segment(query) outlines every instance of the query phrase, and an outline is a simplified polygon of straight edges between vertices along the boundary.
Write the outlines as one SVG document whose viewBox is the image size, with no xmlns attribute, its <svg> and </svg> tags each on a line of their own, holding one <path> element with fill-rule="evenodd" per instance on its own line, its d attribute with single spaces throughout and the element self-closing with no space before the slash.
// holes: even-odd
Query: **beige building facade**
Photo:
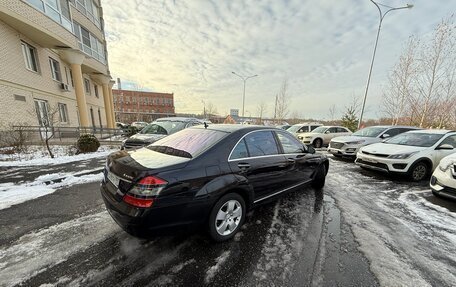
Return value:
<svg viewBox="0 0 456 287">
<path fill-rule="evenodd" d="M 25 125 L 38 126 L 49 125 L 67 127 L 93 127 L 114 128 L 114 112 L 111 87 L 112 83 L 108 66 L 106 44 L 103 27 L 102 10 L 100 0 L 9 0 L 0 2 L 0 126 L 17 125 Z"/>
</svg>

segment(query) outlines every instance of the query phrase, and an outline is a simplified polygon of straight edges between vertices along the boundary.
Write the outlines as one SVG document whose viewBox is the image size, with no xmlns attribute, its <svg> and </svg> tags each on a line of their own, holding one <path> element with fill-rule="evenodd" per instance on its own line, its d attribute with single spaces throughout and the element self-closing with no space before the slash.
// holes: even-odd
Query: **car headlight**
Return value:
<svg viewBox="0 0 456 287">
<path fill-rule="evenodd" d="M 395 159 L 406 159 L 417 153 L 418 152 L 412 152 L 410 153 L 405 153 L 392 155 L 388 156 L 388 158 Z"/>
<path fill-rule="evenodd" d="M 359 141 L 346 142 L 346 144 L 351 145 L 357 144 L 361 144 L 365 142 L 365 140 L 357 140 Z"/>
<path fill-rule="evenodd" d="M 444 172 L 445 172 L 452 166 L 456 164 L 456 159 L 445 159 L 445 158 L 441 160 L 439 164 L 439 169 Z"/>
</svg>

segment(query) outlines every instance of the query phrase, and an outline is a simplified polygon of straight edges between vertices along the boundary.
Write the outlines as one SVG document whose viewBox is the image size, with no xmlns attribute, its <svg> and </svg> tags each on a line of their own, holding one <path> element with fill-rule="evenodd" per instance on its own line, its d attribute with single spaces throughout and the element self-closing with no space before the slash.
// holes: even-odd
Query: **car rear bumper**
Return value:
<svg viewBox="0 0 456 287">
<path fill-rule="evenodd" d="M 120 227 L 131 234 L 144 235 L 150 235 L 173 234 L 180 231 L 184 231 L 193 229 L 204 223 L 207 216 L 205 210 L 200 208 L 201 202 L 197 205 L 186 203 L 182 203 L 165 207 L 153 206 L 150 208 L 137 208 L 126 203 L 117 194 L 113 194 L 103 182 L 100 188 L 102 197 L 109 214 Z"/>
</svg>

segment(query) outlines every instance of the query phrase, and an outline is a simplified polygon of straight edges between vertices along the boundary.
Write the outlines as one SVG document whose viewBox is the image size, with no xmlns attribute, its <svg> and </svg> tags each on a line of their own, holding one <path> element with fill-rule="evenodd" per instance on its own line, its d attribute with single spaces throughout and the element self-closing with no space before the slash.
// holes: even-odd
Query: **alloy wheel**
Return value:
<svg viewBox="0 0 456 287">
<path fill-rule="evenodd" d="M 414 169 L 412 175 L 413 179 L 418 181 L 424 178 L 427 172 L 427 169 L 425 165 L 423 164 L 418 164 Z"/>
<path fill-rule="evenodd" d="M 232 199 L 223 204 L 219 210 L 216 217 L 215 222 L 215 228 L 218 234 L 223 236 L 227 236 L 233 233 L 237 229 L 240 224 L 242 217 L 242 206 L 240 202 L 236 200 Z"/>
</svg>

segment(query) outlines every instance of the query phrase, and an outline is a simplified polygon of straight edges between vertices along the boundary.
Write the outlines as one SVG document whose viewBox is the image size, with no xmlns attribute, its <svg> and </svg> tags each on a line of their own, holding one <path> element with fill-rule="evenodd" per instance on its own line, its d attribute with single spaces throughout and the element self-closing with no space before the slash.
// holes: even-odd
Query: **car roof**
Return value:
<svg viewBox="0 0 456 287">
<path fill-rule="evenodd" d="M 416 130 L 421 129 L 421 128 L 413 126 L 397 125 L 377 125 L 373 126 L 368 126 L 364 128 L 368 128 L 374 127 L 378 128 L 405 128 L 418 129 Z"/>
<path fill-rule="evenodd" d="M 295 124 L 292 126 L 297 126 L 312 125 L 322 125 L 321 123 L 313 122 L 306 122 L 302 123 Z"/>
<path fill-rule="evenodd" d="M 415 133 L 435 134 L 441 134 L 456 133 L 454 130 L 435 129 L 423 129 L 421 130 L 417 130 L 409 131 L 408 133 L 412 132 Z"/>
<path fill-rule="evenodd" d="M 273 127 L 257 125 L 250 125 L 230 124 L 208 124 L 207 128 L 201 125 L 199 126 L 190 127 L 193 129 L 201 129 L 216 130 L 230 133 L 241 130 L 251 131 L 258 130 L 274 130 L 285 131 L 282 129 Z"/>
<path fill-rule="evenodd" d="M 155 120 L 156 122 L 159 121 L 179 121 L 183 122 L 196 121 L 203 123 L 205 121 L 196 118 L 186 117 L 167 117 L 163 118 L 159 118 Z"/>
</svg>

